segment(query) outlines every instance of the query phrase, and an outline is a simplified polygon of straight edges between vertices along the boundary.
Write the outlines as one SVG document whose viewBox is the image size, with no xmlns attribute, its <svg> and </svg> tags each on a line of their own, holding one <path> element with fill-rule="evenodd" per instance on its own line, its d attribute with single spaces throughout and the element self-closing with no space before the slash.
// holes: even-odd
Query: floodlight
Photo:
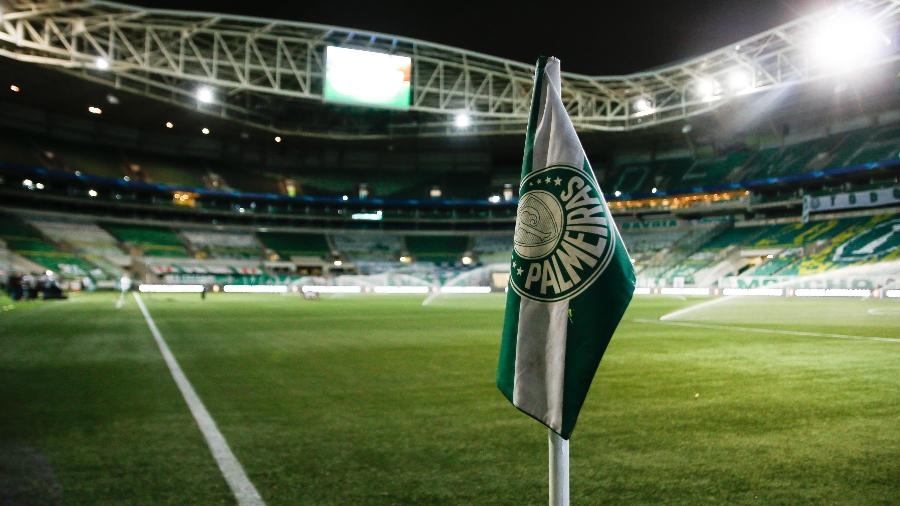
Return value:
<svg viewBox="0 0 900 506">
<path fill-rule="evenodd" d="M 644 97 L 642 97 L 637 99 L 634 103 L 634 110 L 639 114 L 643 113 L 645 114 L 653 112 L 653 105 L 651 101 Z"/>
<path fill-rule="evenodd" d="M 11 84 L 10 87 L 9 87 L 12 92 L 17 93 L 21 91 L 20 87 L 19 86 L 15 84 Z"/>
<path fill-rule="evenodd" d="M 349 200 L 349 196 L 347 195 L 343 195 L 342 198 L 343 201 L 347 201 Z"/>
<path fill-rule="evenodd" d="M 99 57 L 95 59 L 95 65 L 97 69 L 102 70 L 108 70 L 110 66 L 110 64 L 108 60 L 104 58 L 100 57 Z"/>
<path fill-rule="evenodd" d="M 886 36 L 875 20 L 857 12 L 841 9 L 835 14 L 822 21 L 808 42 L 809 55 L 813 64 L 832 72 L 845 72 L 873 62 L 877 57 L 885 53 L 891 44 L 890 38 Z"/>
<path fill-rule="evenodd" d="M 467 128 L 471 125 L 472 121 L 470 116 L 468 113 L 462 112 L 455 115 L 454 123 L 456 127 L 462 129 Z"/>
<path fill-rule="evenodd" d="M 751 83 L 749 76 L 744 70 L 733 70 L 728 77 L 728 85 L 732 92 L 740 92 L 745 90 L 750 87 Z"/>
<path fill-rule="evenodd" d="M 333 265 L 336 267 L 341 267 L 343 264 L 342 260 L 338 259 L 337 259 L 333 261 Z"/>
<path fill-rule="evenodd" d="M 651 189 L 651 193 L 656 194 L 658 190 L 658 188 L 654 187 Z"/>
<path fill-rule="evenodd" d="M 721 94 L 721 87 L 718 82 L 712 79 L 701 79 L 696 84 L 696 89 L 697 93 L 702 100 L 709 101 L 714 99 Z"/>
<path fill-rule="evenodd" d="M 165 123 L 165 127 L 169 129 L 170 129 L 174 128 L 174 124 L 170 121 L 168 121 Z"/>
<path fill-rule="evenodd" d="M 214 100 L 214 92 L 210 87 L 202 86 L 196 90 L 196 97 L 199 102 L 206 103 L 212 103 Z"/>
<path fill-rule="evenodd" d="M 501 197 L 498 195 L 491 195 L 488 199 L 490 203 L 498 203 L 501 201 Z"/>
<path fill-rule="evenodd" d="M 202 134 L 207 135 L 210 133 L 210 129 L 206 127 L 203 127 L 201 130 Z"/>
<path fill-rule="evenodd" d="M 22 186 L 27 187 L 32 187 L 33 185 L 33 181 L 29 179 L 26 179 L 22 181 Z"/>
<path fill-rule="evenodd" d="M 94 106 L 88 106 L 88 111 L 92 114 L 98 115 L 102 114 L 102 109 L 98 107 Z"/>
<path fill-rule="evenodd" d="M 282 142 L 282 138 L 279 136 L 275 136 L 274 140 L 275 140 L 276 143 L 280 143 Z"/>
<path fill-rule="evenodd" d="M 620 197 L 622 193 L 621 191 L 617 190 L 614 192 L 614 196 L 616 197 Z"/>
<path fill-rule="evenodd" d="M 472 257 L 468 256 L 463 256 L 461 259 L 461 261 L 463 265 L 469 265 L 473 263 L 473 261 Z"/>
<path fill-rule="evenodd" d="M 93 198 L 98 196 L 98 192 L 97 191 L 93 189 L 89 189 L 88 194 L 89 196 Z"/>
<path fill-rule="evenodd" d="M 35 186 L 38 190 L 43 190 L 44 188 L 44 184 L 39 182 L 40 183 L 36 183 Z"/>
</svg>

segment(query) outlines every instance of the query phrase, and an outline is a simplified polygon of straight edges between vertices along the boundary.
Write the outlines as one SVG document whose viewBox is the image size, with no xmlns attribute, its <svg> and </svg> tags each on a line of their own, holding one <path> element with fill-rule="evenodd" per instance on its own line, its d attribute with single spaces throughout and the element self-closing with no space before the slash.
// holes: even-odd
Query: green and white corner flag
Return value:
<svg viewBox="0 0 900 506">
<path fill-rule="evenodd" d="M 518 409 L 538 420 L 566 440 L 570 437 L 601 358 L 633 294 L 635 278 L 631 262 L 561 97 L 560 61 L 554 58 L 541 57 L 538 61 L 524 154 L 509 285 L 497 375 L 497 387 Z"/>
</svg>

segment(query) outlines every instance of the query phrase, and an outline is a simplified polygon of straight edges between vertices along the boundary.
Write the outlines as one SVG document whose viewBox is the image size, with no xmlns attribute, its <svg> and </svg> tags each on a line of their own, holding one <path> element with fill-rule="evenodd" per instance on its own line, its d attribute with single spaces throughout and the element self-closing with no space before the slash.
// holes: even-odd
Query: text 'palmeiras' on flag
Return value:
<svg viewBox="0 0 900 506">
<path fill-rule="evenodd" d="M 510 279 L 497 375 L 498 388 L 517 408 L 541 422 L 567 440 L 570 436 L 601 358 L 633 294 L 635 279 L 631 261 L 562 100 L 560 66 L 556 58 L 541 58 L 538 62 L 527 132 L 513 247 Z"/>
</svg>

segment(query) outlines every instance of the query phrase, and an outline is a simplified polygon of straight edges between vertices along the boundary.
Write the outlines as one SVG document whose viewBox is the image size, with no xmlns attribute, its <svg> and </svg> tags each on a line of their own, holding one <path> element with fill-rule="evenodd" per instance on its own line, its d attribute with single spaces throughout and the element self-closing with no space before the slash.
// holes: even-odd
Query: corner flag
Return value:
<svg viewBox="0 0 900 506">
<path fill-rule="evenodd" d="M 635 278 L 631 262 L 562 100 L 559 59 L 542 57 L 538 60 L 524 153 L 510 277 L 497 375 L 497 386 L 509 401 L 565 439 L 569 438 L 602 356 L 633 294 Z"/>
</svg>

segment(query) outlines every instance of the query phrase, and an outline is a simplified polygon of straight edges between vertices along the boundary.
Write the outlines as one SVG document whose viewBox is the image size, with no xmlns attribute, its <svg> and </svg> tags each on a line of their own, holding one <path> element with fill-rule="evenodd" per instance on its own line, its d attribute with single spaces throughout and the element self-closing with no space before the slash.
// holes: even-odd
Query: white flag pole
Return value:
<svg viewBox="0 0 900 506">
<path fill-rule="evenodd" d="M 549 506 L 569 506 L 569 441 L 564 439 L 551 430 L 548 430 L 549 440 Z"/>
</svg>

